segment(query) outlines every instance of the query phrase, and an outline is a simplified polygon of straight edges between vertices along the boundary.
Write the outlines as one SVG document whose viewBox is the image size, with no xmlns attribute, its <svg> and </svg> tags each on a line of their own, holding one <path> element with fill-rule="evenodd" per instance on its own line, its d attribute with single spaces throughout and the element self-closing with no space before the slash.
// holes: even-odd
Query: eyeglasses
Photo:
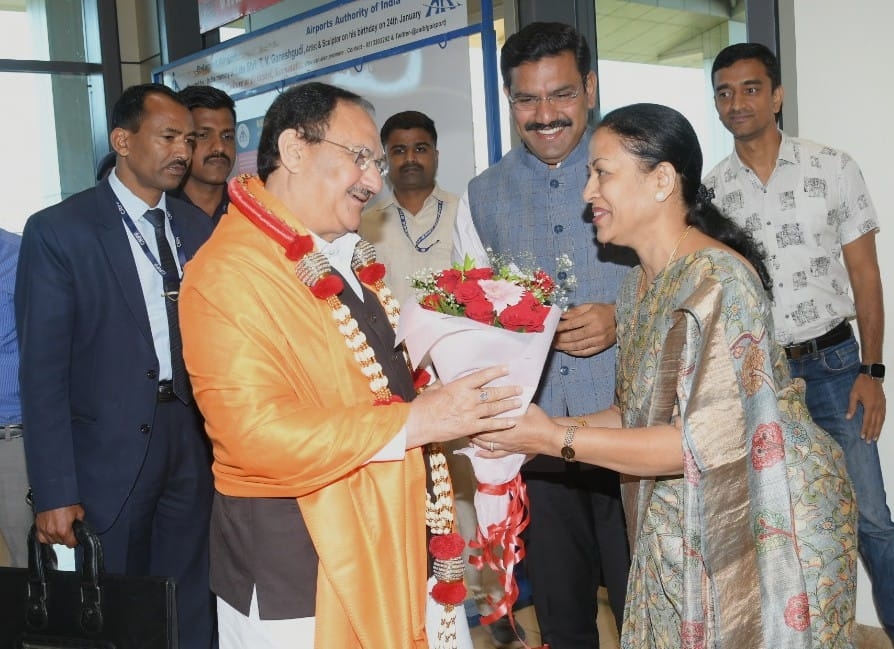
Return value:
<svg viewBox="0 0 894 649">
<path fill-rule="evenodd" d="M 377 159 L 373 158 L 373 152 L 367 146 L 361 146 L 349 147 L 339 143 L 323 138 L 320 141 L 334 145 L 354 155 L 354 162 L 361 171 L 366 171 L 372 163 L 379 173 L 384 176 L 387 172 L 389 167 L 387 159 L 383 157 Z"/>
<path fill-rule="evenodd" d="M 578 98 L 585 88 L 585 84 L 573 89 L 563 89 L 545 96 L 540 96 L 521 94 L 509 97 L 508 100 L 513 109 L 523 112 L 535 110 L 538 105 L 544 100 L 551 105 L 555 107 L 566 107 L 571 105 Z"/>
</svg>

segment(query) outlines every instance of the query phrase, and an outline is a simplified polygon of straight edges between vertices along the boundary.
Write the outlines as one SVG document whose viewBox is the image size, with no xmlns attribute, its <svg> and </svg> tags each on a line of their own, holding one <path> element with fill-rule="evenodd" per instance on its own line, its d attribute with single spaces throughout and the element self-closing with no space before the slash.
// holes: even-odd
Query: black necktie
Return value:
<svg viewBox="0 0 894 649">
<path fill-rule="evenodd" d="M 170 245 L 165 234 L 165 227 L 166 215 L 163 209 L 150 209 L 144 215 L 154 228 L 161 266 L 164 273 L 163 283 L 165 303 L 168 321 L 172 375 L 172 385 L 174 393 L 183 403 L 190 403 L 192 398 L 190 382 L 183 360 L 181 335 L 179 329 L 178 302 L 180 283 L 179 274 Z"/>
</svg>

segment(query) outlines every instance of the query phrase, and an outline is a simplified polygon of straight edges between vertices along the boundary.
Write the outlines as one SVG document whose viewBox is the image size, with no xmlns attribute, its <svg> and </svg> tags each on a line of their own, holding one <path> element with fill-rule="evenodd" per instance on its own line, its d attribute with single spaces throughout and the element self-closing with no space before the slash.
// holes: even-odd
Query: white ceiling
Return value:
<svg viewBox="0 0 894 649">
<path fill-rule="evenodd" d="M 728 44 L 726 25 L 731 20 L 745 21 L 744 2 L 737 0 L 595 0 L 598 58 L 618 61 L 700 67 L 705 58 L 712 58 L 717 51 Z"/>
</svg>

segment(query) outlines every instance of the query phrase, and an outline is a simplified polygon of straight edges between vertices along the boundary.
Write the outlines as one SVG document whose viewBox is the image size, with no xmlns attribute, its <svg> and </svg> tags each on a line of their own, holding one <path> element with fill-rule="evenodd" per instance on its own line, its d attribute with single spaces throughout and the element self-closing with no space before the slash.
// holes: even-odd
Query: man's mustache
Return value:
<svg viewBox="0 0 894 649">
<path fill-rule="evenodd" d="M 422 171 L 423 167 L 417 163 L 407 163 L 402 165 L 399 170 L 402 171 L 410 170 L 410 169 Z"/>
<path fill-rule="evenodd" d="M 213 160 L 217 159 L 221 159 L 227 162 L 227 164 L 232 164 L 231 159 L 227 155 L 223 153 L 215 154 L 204 157 L 204 163 L 207 163 Z"/>
<path fill-rule="evenodd" d="M 351 193 L 364 200 L 368 200 L 376 193 L 361 185 L 354 185 L 348 190 L 350 194 Z"/>
<path fill-rule="evenodd" d="M 555 128 L 571 127 L 572 123 L 570 119 L 557 119 L 547 124 L 536 122 L 527 123 L 524 127 L 526 131 L 534 131 L 545 130 Z"/>
</svg>

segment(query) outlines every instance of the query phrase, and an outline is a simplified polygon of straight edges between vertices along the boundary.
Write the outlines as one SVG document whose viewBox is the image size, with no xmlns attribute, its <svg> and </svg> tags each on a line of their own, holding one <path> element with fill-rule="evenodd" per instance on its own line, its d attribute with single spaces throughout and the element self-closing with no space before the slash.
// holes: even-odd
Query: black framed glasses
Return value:
<svg viewBox="0 0 894 649">
<path fill-rule="evenodd" d="M 563 108 L 572 105 L 585 89 L 585 83 L 575 88 L 571 88 L 561 89 L 545 96 L 541 96 L 524 94 L 520 94 L 509 96 L 508 100 L 512 108 L 522 112 L 535 110 L 539 105 L 541 101 L 545 101 L 555 107 Z"/>
<path fill-rule="evenodd" d="M 324 138 L 320 138 L 322 142 L 328 143 L 338 147 L 354 155 L 354 164 L 362 171 L 366 171 L 372 163 L 379 173 L 384 176 L 387 172 L 389 167 L 387 159 L 384 156 L 380 158 L 374 158 L 372 150 L 365 146 L 358 146 L 350 147 Z"/>
</svg>

